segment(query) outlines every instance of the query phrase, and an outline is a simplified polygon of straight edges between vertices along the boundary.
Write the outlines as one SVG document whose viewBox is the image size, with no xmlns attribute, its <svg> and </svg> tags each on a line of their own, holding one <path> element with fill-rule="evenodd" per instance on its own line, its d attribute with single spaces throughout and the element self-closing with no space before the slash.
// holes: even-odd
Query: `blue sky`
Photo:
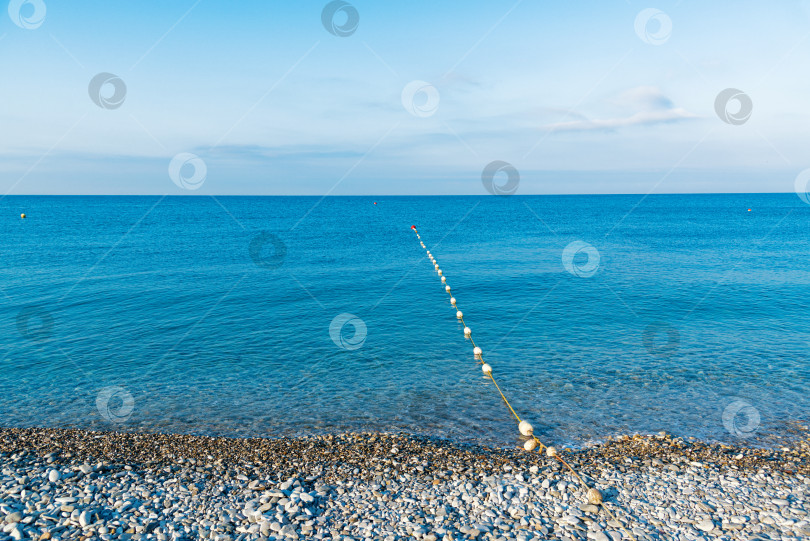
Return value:
<svg viewBox="0 0 810 541">
<path fill-rule="evenodd" d="M 40 0 L 15 0 L 0 15 L 0 62 L 5 77 L 0 88 L 0 189 L 3 193 L 194 194 L 484 194 L 480 172 L 493 160 L 509 161 L 520 173 L 519 193 L 791 192 L 796 175 L 809 166 L 807 125 L 810 118 L 810 3 L 804 1 L 760 2 L 563 2 L 350 2 L 360 18 L 356 31 L 345 37 L 333 35 L 321 24 L 325 2 L 243 1 L 235 4 L 210 0 L 136 3 Z M 716 96 L 727 87 L 742 90 L 754 104 L 750 118 L 738 125 L 723 122 L 714 108 Z M 105 110 L 90 98 L 87 85 L 99 73 L 114 73 L 127 87 L 121 107 Z M 195 154 L 206 167 L 192 191 L 170 178 L 169 163 L 180 153 Z M 637 17 L 651 7 L 659 14 L 638 27 Z M 420 88 L 409 101 L 402 89 Z M 343 25 L 346 16 L 338 11 L 334 24 Z M 196 170 L 187 164 L 183 174 L 191 178 Z"/>
</svg>

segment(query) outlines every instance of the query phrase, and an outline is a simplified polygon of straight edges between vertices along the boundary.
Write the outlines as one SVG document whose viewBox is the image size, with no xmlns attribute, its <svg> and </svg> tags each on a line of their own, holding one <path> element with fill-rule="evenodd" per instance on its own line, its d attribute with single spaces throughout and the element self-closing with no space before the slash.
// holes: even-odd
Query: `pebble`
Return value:
<svg viewBox="0 0 810 541">
<path fill-rule="evenodd" d="M 712 520 L 705 519 L 695 523 L 696 528 L 702 531 L 707 532 L 714 530 L 715 526 Z"/>
</svg>

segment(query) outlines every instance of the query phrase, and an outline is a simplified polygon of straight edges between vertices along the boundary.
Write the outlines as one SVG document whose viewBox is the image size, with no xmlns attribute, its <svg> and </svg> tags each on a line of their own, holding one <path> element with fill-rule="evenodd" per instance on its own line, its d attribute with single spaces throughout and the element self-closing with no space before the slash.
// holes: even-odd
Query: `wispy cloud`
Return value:
<svg viewBox="0 0 810 541">
<path fill-rule="evenodd" d="M 552 131 L 582 131 L 611 130 L 624 127 L 651 125 L 674 122 L 684 120 L 698 118 L 699 116 L 681 107 L 675 107 L 671 99 L 666 96 L 659 87 L 649 86 L 638 86 L 630 89 L 609 100 L 608 103 L 618 110 L 613 115 L 606 118 L 597 118 L 591 119 L 580 113 L 572 112 L 569 116 L 578 116 L 577 120 L 553 123 L 543 127 Z"/>
</svg>

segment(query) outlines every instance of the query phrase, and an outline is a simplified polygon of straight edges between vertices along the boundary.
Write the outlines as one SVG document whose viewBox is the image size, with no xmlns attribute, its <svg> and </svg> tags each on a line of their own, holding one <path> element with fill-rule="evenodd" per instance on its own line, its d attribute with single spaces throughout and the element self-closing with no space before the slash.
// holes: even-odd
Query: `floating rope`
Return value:
<svg viewBox="0 0 810 541">
<path fill-rule="evenodd" d="M 471 328 L 465 323 L 462 311 L 458 308 L 456 298 L 452 295 L 452 290 L 437 261 L 427 248 L 414 224 L 411 228 L 415 233 L 421 246 L 426 252 L 447 292 L 450 296 L 450 303 L 456 311 L 456 317 L 464 326 L 464 337 L 470 341 L 473 346 L 474 357 L 481 366 L 483 373 L 491 380 L 502 399 L 518 423 L 518 429 L 521 435 L 527 438 L 523 446 L 526 451 L 545 451 L 547 456 L 555 459 L 567 468 L 580 483 L 585 490 L 588 503 L 602 508 L 614 522 L 616 522 L 631 540 L 636 541 L 634 536 L 615 517 L 603 500 L 602 494 L 597 488 L 589 486 L 567 461 L 563 458 L 555 447 L 545 445 L 533 432 L 533 427 L 529 422 L 522 420 L 507 399 L 494 377 L 492 367 L 483 360 L 483 351 L 474 341 Z"/>
</svg>

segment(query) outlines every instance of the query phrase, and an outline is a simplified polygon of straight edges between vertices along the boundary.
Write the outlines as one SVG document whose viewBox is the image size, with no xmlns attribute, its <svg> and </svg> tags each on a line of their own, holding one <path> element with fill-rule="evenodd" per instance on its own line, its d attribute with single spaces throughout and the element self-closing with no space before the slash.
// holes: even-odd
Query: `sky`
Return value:
<svg viewBox="0 0 810 541">
<path fill-rule="evenodd" d="M 810 166 L 810 99 L 810 1 L 665 1 L 653 4 L 631 0 L 601 1 L 411 2 L 240 1 L 189 0 L 125 2 L 12 0 L 0 14 L 0 189 L 3 194 L 340 195 L 487 194 L 481 174 L 495 160 L 508 163 L 520 174 L 516 194 L 606 193 L 792 192 L 797 175 Z M 507 182 L 503 169 L 493 177 L 496 185 Z"/>
</svg>

